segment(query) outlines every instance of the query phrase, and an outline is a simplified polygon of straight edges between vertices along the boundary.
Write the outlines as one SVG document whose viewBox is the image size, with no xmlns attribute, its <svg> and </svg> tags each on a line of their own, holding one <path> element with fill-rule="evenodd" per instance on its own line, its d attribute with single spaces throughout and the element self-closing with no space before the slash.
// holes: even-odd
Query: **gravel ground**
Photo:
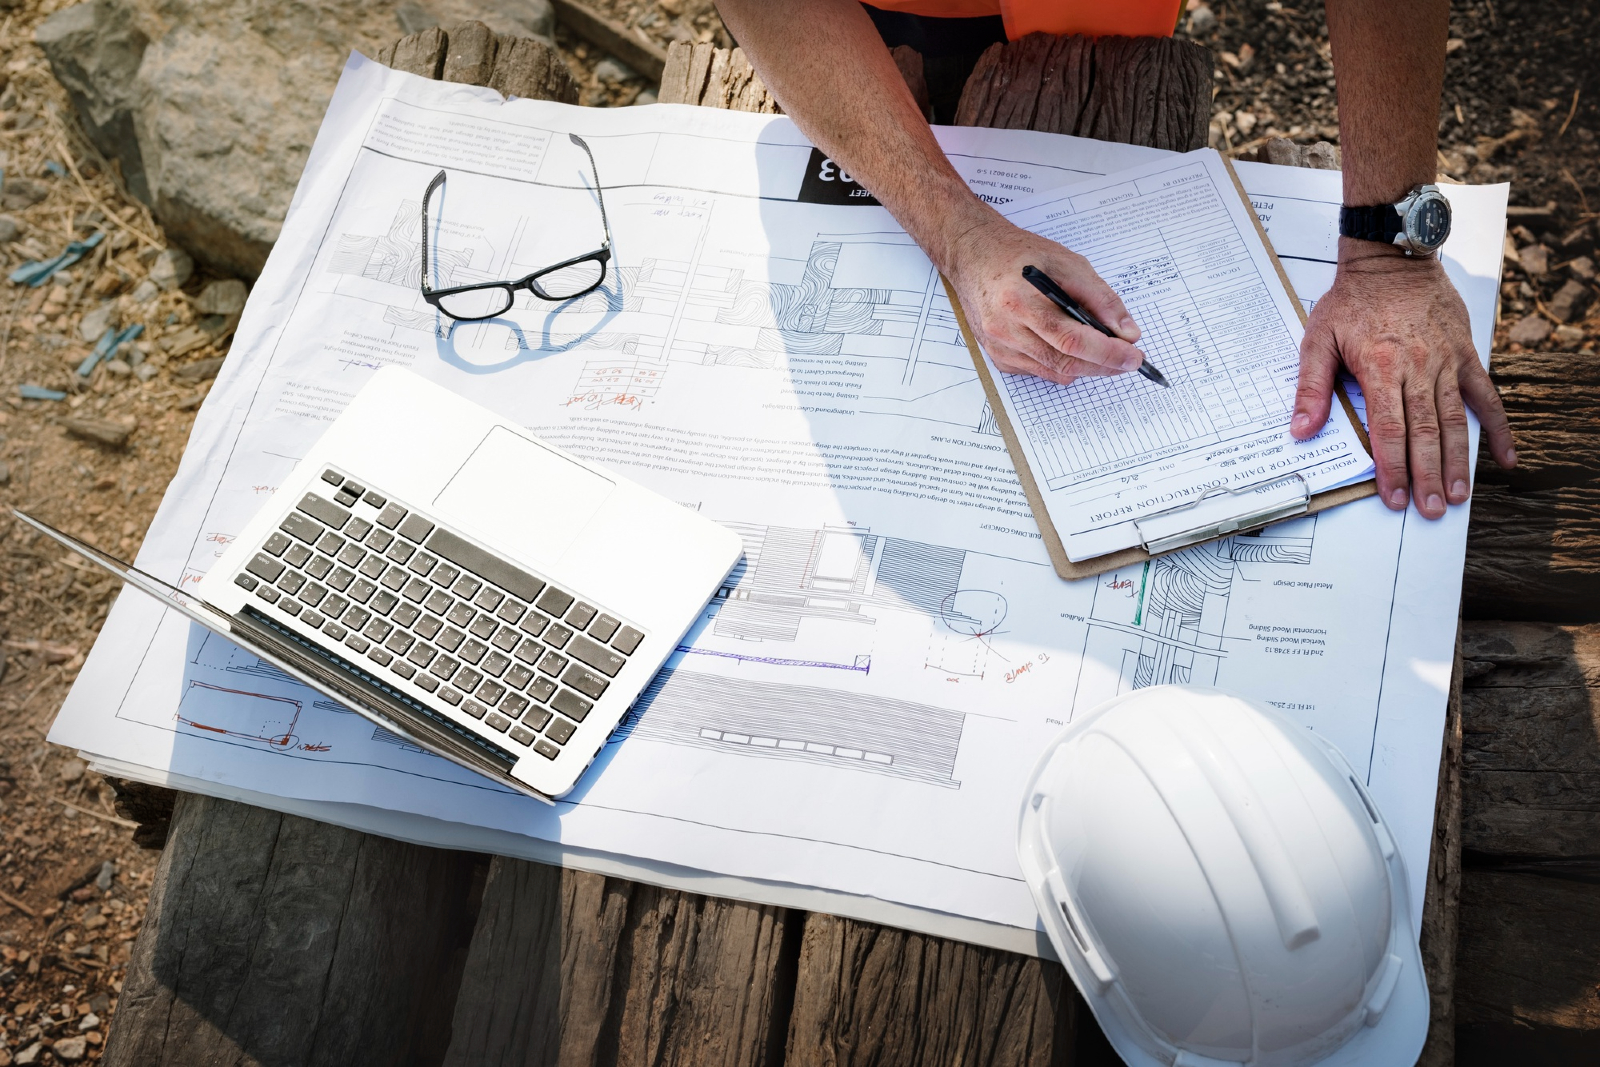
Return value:
<svg viewBox="0 0 1600 1067">
<path fill-rule="evenodd" d="M 175 469 L 199 402 L 226 346 L 229 323 L 208 312 L 201 295 L 215 279 L 198 274 L 170 289 L 152 283 L 165 239 L 143 208 L 126 196 L 77 134 L 65 98 L 31 40 L 33 25 L 63 2 L 23 0 L 0 17 L 0 144 L 6 181 L 0 200 L 0 272 L 57 251 L 70 239 L 107 234 L 90 255 L 37 290 L 0 283 L 0 509 L 19 506 L 124 556 L 132 556 Z M 0 1063 L 94 1060 L 115 1005 L 128 949 L 146 905 L 156 854 L 132 846 L 127 823 L 114 813 L 111 790 L 70 753 L 48 746 L 43 737 L 110 605 L 114 583 L 73 562 L 7 518 L 0 518 Z M 1600 12 L 1592 0 L 1560 4 L 1485 0 L 1455 5 L 1441 132 L 1441 170 L 1457 181 L 1513 183 L 1512 201 L 1519 209 L 1507 260 L 1499 346 L 1592 351 L 1600 333 L 1592 299 L 1600 165 L 1595 133 L 1600 85 L 1586 82 Z M 1247 155 L 1269 136 L 1338 142 L 1337 110 L 1320 4 L 1216 0 L 1191 6 L 1187 32 L 1220 52 L 1214 127 L 1218 147 Z M 709 0 L 597 0 L 612 18 L 642 27 L 651 39 L 730 42 Z M 652 85 L 560 27 L 556 39 L 581 85 L 586 105 L 615 106 L 653 100 Z M 74 374 L 108 319 L 145 328 L 114 363 L 101 363 L 86 381 Z M 64 401 L 22 400 L 21 384 L 61 390 Z M 83 433 L 93 430 L 126 443 L 111 446 Z"/>
</svg>

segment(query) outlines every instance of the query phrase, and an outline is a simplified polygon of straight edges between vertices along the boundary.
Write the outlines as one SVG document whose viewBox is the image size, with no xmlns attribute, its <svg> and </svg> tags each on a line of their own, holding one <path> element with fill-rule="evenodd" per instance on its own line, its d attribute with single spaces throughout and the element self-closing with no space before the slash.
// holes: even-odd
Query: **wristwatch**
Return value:
<svg viewBox="0 0 1600 1067">
<path fill-rule="evenodd" d="M 1432 255 L 1443 245 L 1451 230 L 1451 206 L 1436 184 L 1417 185 L 1406 197 L 1396 203 L 1354 207 L 1344 206 L 1340 210 L 1339 231 L 1342 236 L 1397 245 L 1408 254 Z"/>
</svg>

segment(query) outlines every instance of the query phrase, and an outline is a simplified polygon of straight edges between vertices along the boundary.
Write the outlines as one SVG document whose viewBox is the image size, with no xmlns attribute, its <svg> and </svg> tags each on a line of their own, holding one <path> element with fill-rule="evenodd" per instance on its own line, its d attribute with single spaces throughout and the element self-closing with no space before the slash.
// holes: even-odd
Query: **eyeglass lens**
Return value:
<svg viewBox="0 0 1600 1067">
<path fill-rule="evenodd" d="M 510 287 L 492 286 L 442 296 L 437 304 L 445 314 L 457 319 L 475 319 L 493 317 L 511 309 L 514 297 Z"/>
</svg>

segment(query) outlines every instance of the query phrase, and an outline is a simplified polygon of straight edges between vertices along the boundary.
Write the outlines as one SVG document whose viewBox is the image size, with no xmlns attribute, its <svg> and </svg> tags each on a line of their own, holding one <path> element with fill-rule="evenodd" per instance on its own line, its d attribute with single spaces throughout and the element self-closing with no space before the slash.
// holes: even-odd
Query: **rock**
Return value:
<svg viewBox="0 0 1600 1067">
<path fill-rule="evenodd" d="M 48 190 L 43 186 L 25 178 L 17 177 L 7 179 L 0 194 L 0 204 L 7 210 L 20 210 L 31 206 L 48 197 Z"/>
<path fill-rule="evenodd" d="M 212 379 L 216 377 L 224 361 L 223 357 L 216 357 L 196 361 L 177 368 L 172 372 L 172 376 L 177 379 L 187 381 L 203 381 Z"/>
<path fill-rule="evenodd" d="M 215 336 L 197 326 L 188 326 L 164 337 L 160 343 L 169 356 L 180 356 L 211 343 Z"/>
<path fill-rule="evenodd" d="M 1218 21 L 1213 11 L 1207 5 L 1200 5 L 1190 13 L 1187 28 L 1190 35 L 1199 36 L 1209 33 L 1216 27 Z"/>
<path fill-rule="evenodd" d="M 1532 278 L 1540 277 L 1548 272 L 1549 249 L 1541 244 L 1533 244 L 1520 249 L 1518 253 L 1518 259 L 1525 272 Z"/>
<path fill-rule="evenodd" d="M 113 448 L 121 448 L 125 446 L 135 424 L 96 418 L 75 416 L 62 419 L 62 424 L 72 435 L 85 439 L 95 441 Z"/>
<path fill-rule="evenodd" d="M 59 774 L 60 780 L 64 783 L 71 783 L 77 781 L 82 777 L 86 767 L 82 760 L 70 757 L 62 766 Z"/>
<path fill-rule="evenodd" d="M 149 280 L 154 282 L 161 289 L 170 290 L 179 288 L 188 281 L 194 271 L 194 260 L 180 248 L 167 248 L 158 255 L 151 267 Z"/>
<path fill-rule="evenodd" d="M 60 1039 L 54 1042 L 52 1050 L 56 1058 L 64 1062 L 71 1063 L 78 1062 L 85 1057 L 87 1050 L 87 1040 L 81 1036 Z"/>
<path fill-rule="evenodd" d="M 1549 302 L 1548 309 L 1551 315 L 1562 322 L 1567 322 L 1580 315 L 1587 304 L 1590 294 L 1588 286 L 1578 280 L 1568 280 Z"/>
<path fill-rule="evenodd" d="M 594 75 L 600 81 L 610 84 L 622 82 L 638 77 L 637 73 L 613 57 L 607 56 L 594 67 Z"/>
<path fill-rule="evenodd" d="M 25 1067 L 38 1063 L 44 1050 L 43 1044 L 36 1041 L 17 1054 L 13 1062 L 20 1067 Z"/>
<path fill-rule="evenodd" d="M 155 298 L 160 293 L 160 287 L 147 277 L 138 284 L 130 295 L 130 299 L 137 304 L 145 303 Z"/>
<path fill-rule="evenodd" d="M 116 306 L 114 302 L 106 302 L 84 314 L 79 323 L 79 335 L 85 343 L 93 345 L 110 329 L 116 325 Z"/>
<path fill-rule="evenodd" d="M 230 315 L 237 314 L 243 310 L 248 294 L 248 290 L 244 282 L 233 279 L 210 282 L 201 292 L 195 303 L 196 310 L 203 314 L 212 315 Z"/>
<path fill-rule="evenodd" d="M 131 365 L 121 359 L 111 359 L 104 364 L 107 373 L 117 377 L 126 377 L 131 375 L 133 370 Z"/>
<path fill-rule="evenodd" d="M 1241 136 L 1249 137 L 1258 122 L 1257 118 L 1253 113 L 1242 111 L 1235 115 L 1235 126 Z"/>
<path fill-rule="evenodd" d="M 94 882 L 96 888 L 103 892 L 110 891 L 116 872 L 116 864 L 110 860 L 103 860 Z M 85 1028 L 94 1028 L 90 1026 Z"/>
<path fill-rule="evenodd" d="M 659 98 L 657 90 L 653 87 L 644 89 L 632 101 L 633 105 L 646 105 L 658 103 Z"/>
<path fill-rule="evenodd" d="M 352 48 L 370 56 L 393 42 L 399 27 L 431 20 L 449 27 L 474 18 L 498 33 L 551 39 L 553 15 L 549 0 L 257 0 L 90 0 L 56 13 L 39 25 L 36 38 L 98 149 L 119 164 L 131 190 L 148 204 L 170 238 L 220 273 L 247 278 L 258 276 L 278 232 L 331 94 Z"/>
<path fill-rule="evenodd" d="M 1564 350 L 1573 349 L 1582 344 L 1587 338 L 1586 332 L 1580 327 L 1568 324 L 1564 324 L 1555 328 L 1554 336 L 1558 344 Z"/>
<path fill-rule="evenodd" d="M 1526 346 L 1536 345 L 1546 340 L 1552 334 L 1552 325 L 1542 315 L 1532 314 L 1521 319 L 1512 326 L 1508 333 L 1508 341 Z"/>
<path fill-rule="evenodd" d="M 14 218 L 8 215 L 0 215 L 0 244 L 7 244 L 17 239 L 21 232 L 21 224 Z"/>
<path fill-rule="evenodd" d="M 1580 256 L 1569 263 L 1566 268 L 1574 277 L 1584 281 L 1592 281 L 1596 275 L 1595 263 L 1587 256 Z"/>
<path fill-rule="evenodd" d="M 141 382 L 148 382 L 158 374 L 156 367 L 149 363 L 141 363 L 133 368 L 134 376 L 138 378 Z"/>
<path fill-rule="evenodd" d="M 79 1027 L 80 1032 L 84 1032 L 96 1029 L 101 1025 L 101 1021 L 98 1015 L 92 1011 L 80 1018 Z"/>
</svg>

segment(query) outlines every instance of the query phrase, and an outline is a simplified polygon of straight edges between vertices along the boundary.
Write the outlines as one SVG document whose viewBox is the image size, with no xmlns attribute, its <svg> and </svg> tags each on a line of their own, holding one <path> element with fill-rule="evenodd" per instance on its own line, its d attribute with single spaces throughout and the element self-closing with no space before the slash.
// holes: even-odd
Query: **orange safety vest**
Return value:
<svg viewBox="0 0 1600 1067">
<path fill-rule="evenodd" d="M 877 9 L 934 17 L 978 17 L 1002 15 L 1008 39 L 1016 40 L 1034 31 L 1057 35 L 1078 34 L 1089 36 L 1171 36 L 1181 15 L 1183 0 L 867 0 Z"/>
</svg>

